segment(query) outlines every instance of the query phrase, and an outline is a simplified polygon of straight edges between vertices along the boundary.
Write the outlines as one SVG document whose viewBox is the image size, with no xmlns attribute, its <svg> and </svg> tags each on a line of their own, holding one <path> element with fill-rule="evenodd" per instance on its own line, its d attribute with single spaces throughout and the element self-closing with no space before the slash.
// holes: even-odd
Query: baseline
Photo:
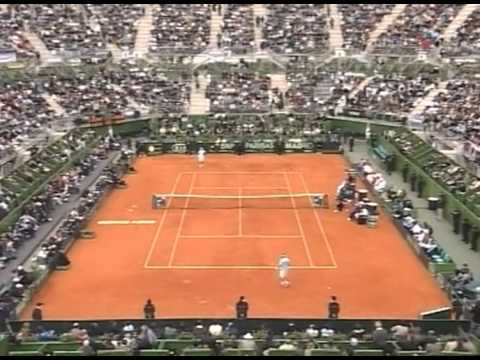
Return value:
<svg viewBox="0 0 480 360">
<path fill-rule="evenodd" d="M 185 265 L 163 266 L 149 265 L 151 266 L 146 267 L 147 269 L 168 270 L 276 270 L 278 266 L 270 265 L 217 265 L 219 266 L 212 265 L 208 265 L 204 266 L 200 265 Z M 337 268 L 329 264 L 324 266 L 291 266 L 288 268 L 295 270 L 322 270 L 329 269 L 333 270 Z"/>
</svg>

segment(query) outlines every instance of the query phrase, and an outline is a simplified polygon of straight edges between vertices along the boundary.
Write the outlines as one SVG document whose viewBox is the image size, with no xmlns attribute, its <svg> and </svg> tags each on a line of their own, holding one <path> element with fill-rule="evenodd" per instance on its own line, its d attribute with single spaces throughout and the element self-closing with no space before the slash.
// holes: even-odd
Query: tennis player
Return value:
<svg viewBox="0 0 480 360">
<path fill-rule="evenodd" d="M 290 283 L 288 279 L 288 274 L 290 263 L 291 262 L 289 258 L 286 254 L 281 254 L 278 261 L 278 272 L 280 281 L 280 285 L 284 287 L 289 287 Z"/>
<path fill-rule="evenodd" d="M 203 167 L 204 164 L 206 151 L 205 150 L 203 147 L 200 147 L 197 153 L 197 159 L 198 165 L 199 167 Z"/>
</svg>

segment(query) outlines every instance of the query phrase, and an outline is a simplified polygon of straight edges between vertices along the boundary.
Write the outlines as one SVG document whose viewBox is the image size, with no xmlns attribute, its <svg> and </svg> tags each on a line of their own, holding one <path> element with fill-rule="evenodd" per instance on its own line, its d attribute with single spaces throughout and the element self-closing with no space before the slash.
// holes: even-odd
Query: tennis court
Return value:
<svg viewBox="0 0 480 360">
<path fill-rule="evenodd" d="M 145 299 L 151 298 L 157 308 L 157 317 L 231 317 L 234 313 L 234 303 L 241 294 L 251 303 L 251 317 L 325 317 L 329 297 L 336 294 L 342 306 L 341 316 L 345 318 L 415 318 L 422 312 L 448 306 L 448 300 L 387 217 L 381 213 L 377 229 L 371 229 L 347 221 L 347 214 L 315 206 L 309 194 L 327 194 L 332 204 L 337 186 L 344 177 L 347 165 L 342 157 L 337 155 L 209 155 L 204 168 L 198 168 L 194 156 L 170 155 L 140 158 L 136 163 L 137 173 L 126 176 L 128 188 L 114 191 L 104 200 L 89 226 L 97 234 L 93 240 L 78 240 L 68 254 L 73 264 L 69 271 L 53 273 L 31 302 L 43 301 L 45 319 L 140 318 Z M 277 258 L 284 252 L 292 259 L 291 288 L 279 287 L 275 268 Z M 167 197 L 166 208 L 152 209 L 152 194 L 184 194 L 184 197 Z M 31 306 L 24 311 L 24 319 L 31 313 Z"/>
</svg>

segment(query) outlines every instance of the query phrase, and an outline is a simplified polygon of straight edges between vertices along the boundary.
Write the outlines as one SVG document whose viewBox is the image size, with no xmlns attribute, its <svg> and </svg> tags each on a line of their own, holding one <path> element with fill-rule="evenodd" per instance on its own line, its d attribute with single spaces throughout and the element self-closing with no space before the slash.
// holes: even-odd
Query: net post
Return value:
<svg viewBox="0 0 480 360">
<path fill-rule="evenodd" d="M 312 194 L 310 195 L 312 203 L 315 207 L 328 208 L 328 195 L 323 193 L 318 193 L 320 194 Z"/>
<path fill-rule="evenodd" d="M 323 208 L 324 208 L 328 209 L 329 207 L 328 194 L 323 194 Z"/>
<path fill-rule="evenodd" d="M 152 208 L 155 209 L 165 208 L 166 206 L 166 197 L 160 194 L 153 194 L 152 197 Z"/>
</svg>

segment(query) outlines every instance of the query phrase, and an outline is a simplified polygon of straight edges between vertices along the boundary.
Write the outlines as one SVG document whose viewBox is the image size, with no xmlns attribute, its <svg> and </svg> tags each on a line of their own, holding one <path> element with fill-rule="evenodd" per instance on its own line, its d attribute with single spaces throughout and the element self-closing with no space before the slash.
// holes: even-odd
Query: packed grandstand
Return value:
<svg viewBox="0 0 480 360">
<path fill-rule="evenodd" d="M 480 257 L 480 125 L 477 111 L 480 98 L 480 5 L 471 4 L 0 4 L 0 355 L 292 355 L 328 356 L 343 355 L 474 355 L 480 352 Z M 371 285 L 363 274 L 341 273 L 350 259 L 339 236 L 351 230 L 351 237 L 372 241 L 385 235 L 386 258 L 365 265 L 364 272 L 375 272 Z M 230 229 L 225 223 L 229 217 L 239 218 L 238 234 L 227 234 L 230 243 L 247 237 L 259 245 L 236 259 L 226 248 L 218 248 L 199 266 L 188 261 L 207 252 L 203 247 L 215 247 Z M 293 260 L 291 288 L 277 286 L 274 274 L 270 296 L 263 275 L 287 249 Z M 168 212 L 180 215 L 170 226 L 175 230 L 170 257 L 162 258 L 166 236 L 160 226 L 143 240 L 148 225 L 170 221 Z M 107 233 L 106 226 L 139 226 L 131 236 L 143 248 L 141 258 L 128 244 L 111 242 L 121 231 Z M 201 211 L 219 219 L 209 229 L 221 229 L 211 238 L 203 233 Z M 307 254 L 296 257 L 294 238 L 302 239 Z M 272 261 L 261 256 L 275 242 L 280 243 Z M 207 153 L 205 164 L 197 167 L 195 156 L 200 148 Z M 166 210 L 150 203 L 160 189 Z M 323 289 L 301 288 L 302 276 Z M 358 251 L 368 263 L 370 247 L 364 243 Z M 296 222 L 291 233 L 283 214 L 287 211 Z M 226 270 L 220 286 L 209 274 Z M 165 293 L 147 292 L 163 280 Z M 139 208 L 150 218 L 130 220 Z M 168 192 L 169 180 L 185 190 Z M 108 282 L 101 282 L 116 265 L 119 269 Z M 348 289 L 355 283 L 365 285 L 365 292 Z M 317 206 L 328 194 L 329 210 Z M 130 277 L 135 265 L 142 268 L 137 277 Z M 323 249 L 311 239 L 324 237 Z M 394 293 L 394 285 L 411 293 Z M 265 153 L 285 155 L 271 160 Z M 194 285 L 208 288 L 195 293 Z M 123 296 L 115 287 L 133 294 Z M 254 221 L 262 214 L 263 225 Z M 109 254 L 97 260 L 102 250 Z"/>
</svg>

